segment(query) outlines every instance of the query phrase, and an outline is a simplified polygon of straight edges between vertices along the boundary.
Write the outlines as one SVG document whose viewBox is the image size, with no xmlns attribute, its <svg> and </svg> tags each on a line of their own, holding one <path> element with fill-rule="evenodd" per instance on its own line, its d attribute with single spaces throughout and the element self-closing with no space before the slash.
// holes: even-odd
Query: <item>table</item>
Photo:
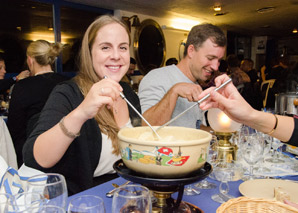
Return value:
<svg viewBox="0 0 298 213">
<path fill-rule="evenodd" d="M 215 213 L 217 208 L 222 204 L 216 202 L 211 199 L 211 195 L 219 193 L 218 185 L 219 187 L 219 182 L 208 177 L 207 180 L 216 184 L 218 188 L 212 189 L 201 189 L 201 195 L 188 196 L 184 195 L 182 200 L 188 202 L 197 206 L 206 213 Z M 116 183 L 116 184 L 120 185 L 128 181 L 120 177 L 118 178 L 102 184 L 69 197 L 69 200 L 80 195 L 96 195 L 102 197 L 105 203 L 106 213 L 111 213 L 112 202 L 112 198 L 107 198 L 105 193 L 113 189 L 112 183 Z M 244 181 L 241 180 L 233 182 L 229 182 L 230 190 L 229 194 L 233 195 L 233 196 L 237 197 L 241 196 L 241 195 L 238 189 L 239 185 Z M 298 176 L 287 176 L 282 178 L 286 179 L 294 180 L 298 181 Z M 177 192 L 171 196 L 175 199 L 177 198 Z"/>
</svg>

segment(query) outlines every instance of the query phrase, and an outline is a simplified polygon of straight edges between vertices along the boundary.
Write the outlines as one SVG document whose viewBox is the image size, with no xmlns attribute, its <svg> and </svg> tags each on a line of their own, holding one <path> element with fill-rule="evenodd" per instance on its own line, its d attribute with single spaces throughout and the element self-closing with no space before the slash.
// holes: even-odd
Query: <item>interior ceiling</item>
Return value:
<svg viewBox="0 0 298 213">
<path fill-rule="evenodd" d="M 228 30 L 241 33 L 248 35 L 263 36 L 275 36 L 279 37 L 298 36 L 297 34 L 293 35 L 292 31 L 294 28 L 298 28 L 298 0 L 111 0 L 69 0 L 69 1 L 102 8 L 115 10 L 117 9 L 163 18 L 173 18 L 180 15 L 184 16 L 191 17 L 223 27 Z M 226 15 L 216 16 L 214 15 L 213 6 L 216 4 L 220 4 L 223 8 L 220 13 L 224 13 Z M 258 13 L 257 10 L 265 7 L 272 7 L 276 8 L 272 12 Z"/>
</svg>

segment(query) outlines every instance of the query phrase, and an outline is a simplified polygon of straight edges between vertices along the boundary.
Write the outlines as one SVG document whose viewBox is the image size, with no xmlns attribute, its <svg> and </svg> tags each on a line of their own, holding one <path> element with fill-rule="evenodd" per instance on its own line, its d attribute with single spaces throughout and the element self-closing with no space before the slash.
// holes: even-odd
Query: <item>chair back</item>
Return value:
<svg viewBox="0 0 298 213">
<path fill-rule="evenodd" d="M 263 90 L 263 86 L 267 86 L 266 90 L 265 95 L 263 98 L 263 108 L 266 108 L 267 101 L 268 95 L 269 90 L 273 87 L 274 84 L 276 79 L 272 79 L 264 81 L 263 81 L 261 85 L 261 91 L 263 91 L 262 88 Z"/>
</svg>

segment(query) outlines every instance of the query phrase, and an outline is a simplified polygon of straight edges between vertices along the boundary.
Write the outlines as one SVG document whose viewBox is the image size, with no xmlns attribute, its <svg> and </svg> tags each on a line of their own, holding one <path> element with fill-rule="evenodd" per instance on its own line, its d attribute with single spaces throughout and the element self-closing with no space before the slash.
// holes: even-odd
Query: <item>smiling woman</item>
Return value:
<svg viewBox="0 0 298 213">
<path fill-rule="evenodd" d="M 74 79 L 58 85 L 53 91 L 40 115 L 38 123 L 30 136 L 27 140 L 23 150 L 25 164 L 45 172 L 53 172 L 63 174 L 66 178 L 69 194 L 76 193 L 113 178 L 117 177 L 112 166 L 120 157 L 117 133 L 122 127 L 132 127 L 131 122 L 132 118 L 126 103 L 120 96 L 120 92 L 133 92 L 130 87 L 123 87 L 118 83 L 128 69 L 130 60 L 129 49 L 129 32 L 126 25 L 115 17 L 106 15 L 98 18 L 90 24 L 83 37 L 80 55 L 80 71 Z M 133 96 L 126 96 L 131 103 Z"/>
</svg>

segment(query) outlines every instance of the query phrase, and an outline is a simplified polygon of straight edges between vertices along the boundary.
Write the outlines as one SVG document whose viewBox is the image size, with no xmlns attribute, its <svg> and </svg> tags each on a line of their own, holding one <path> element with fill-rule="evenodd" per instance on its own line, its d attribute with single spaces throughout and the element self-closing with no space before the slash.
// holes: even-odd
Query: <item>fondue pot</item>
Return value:
<svg viewBox="0 0 298 213">
<path fill-rule="evenodd" d="M 297 92 L 290 92 L 286 93 L 280 93 L 275 95 L 275 113 L 279 114 L 298 115 L 298 108 L 297 110 L 298 102 L 298 94 L 295 93 Z"/>
<path fill-rule="evenodd" d="M 130 169 L 138 173 L 144 174 L 150 177 L 164 178 L 183 177 L 204 166 L 207 158 L 207 152 L 209 144 L 211 140 L 211 134 L 205 131 L 197 129 L 181 127 L 163 127 L 157 132 L 161 136 L 160 140 L 155 138 L 151 129 L 147 127 L 124 128 L 120 130 L 118 134 L 119 142 L 119 147 L 121 151 L 121 156 L 124 164 Z"/>
</svg>

